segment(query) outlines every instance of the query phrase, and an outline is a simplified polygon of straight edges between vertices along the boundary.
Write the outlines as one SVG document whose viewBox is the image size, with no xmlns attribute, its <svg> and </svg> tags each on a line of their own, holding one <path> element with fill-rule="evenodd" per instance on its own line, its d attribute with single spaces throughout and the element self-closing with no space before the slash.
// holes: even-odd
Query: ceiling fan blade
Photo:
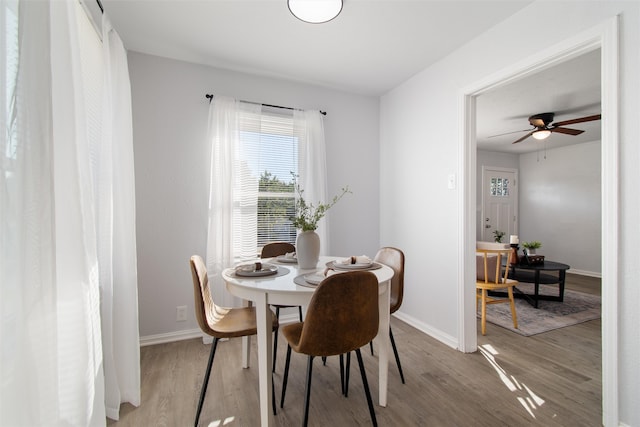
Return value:
<svg viewBox="0 0 640 427">
<path fill-rule="evenodd" d="M 523 132 L 528 132 L 532 130 L 530 129 L 526 129 L 524 130 L 512 131 L 510 132 L 499 134 L 489 136 L 486 138 L 492 138 L 506 135 Z"/>
<path fill-rule="evenodd" d="M 598 115 L 593 115 L 569 120 L 553 123 L 554 128 L 555 127 L 573 124 L 599 120 L 601 119 L 601 114 L 596 114 Z"/>
<path fill-rule="evenodd" d="M 560 127 L 556 127 L 548 129 L 552 132 L 555 132 L 565 134 L 576 136 L 584 132 L 583 130 L 579 130 L 575 129 Z"/>
<path fill-rule="evenodd" d="M 515 144 L 520 142 L 526 139 L 533 134 L 534 131 L 532 131 L 528 133 L 528 134 L 513 142 L 512 144 Z"/>
</svg>

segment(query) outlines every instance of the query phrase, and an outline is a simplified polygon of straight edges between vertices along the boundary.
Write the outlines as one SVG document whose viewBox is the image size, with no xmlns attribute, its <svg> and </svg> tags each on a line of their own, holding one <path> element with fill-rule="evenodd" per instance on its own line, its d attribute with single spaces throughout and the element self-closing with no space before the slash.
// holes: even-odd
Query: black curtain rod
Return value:
<svg viewBox="0 0 640 427">
<path fill-rule="evenodd" d="M 96 0 L 97 3 L 102 13 L 104 13 L 104 9 L 102 4 L 100 0 Z"/>
<path fill-rule="evenodd" d="M 290 107 L 286 107 L 262 103 L 260 105 L 268 107 L 279 108 L 284 109 L 295 110 L 295 108 Z M 205 94 L 206 98 L 209 99 L 210 103 L 213 100 L 214 96 L 213 94 Z M 328 114 L 324 111 L 321 111 L 319 112 L 323 115 L 324 115 Z M 249 102 L 247 101 L 242 101 L 245 102 Z"/>
</svg>

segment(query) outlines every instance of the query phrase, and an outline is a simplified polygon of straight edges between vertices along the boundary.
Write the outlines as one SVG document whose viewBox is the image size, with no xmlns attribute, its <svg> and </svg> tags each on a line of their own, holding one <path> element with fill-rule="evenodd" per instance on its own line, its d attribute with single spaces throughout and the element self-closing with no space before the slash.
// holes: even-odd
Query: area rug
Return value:
<svg viewBox="0 0 640 427">
<path fill-rule="evenodd" d="M 517 333 L 524 336 L 530 336 L 600 318 L 601 314 L 601 300 L 600 296 L 573 291 L 565 289 L 564 302 L 552 301 L 539 301 L 537 310 L 524 299 L 516 298 L 516 310 L 519 329 L 514 329 L 510 309 L 510 303 L 487 305 L 487 321 Z M 540 294 L 553 295 L 558 296 L 558 286 L 540 285 Z M 520 283 L 517 288 L 528 294 L 533 294 L 533 284 Z"/>
</svg>

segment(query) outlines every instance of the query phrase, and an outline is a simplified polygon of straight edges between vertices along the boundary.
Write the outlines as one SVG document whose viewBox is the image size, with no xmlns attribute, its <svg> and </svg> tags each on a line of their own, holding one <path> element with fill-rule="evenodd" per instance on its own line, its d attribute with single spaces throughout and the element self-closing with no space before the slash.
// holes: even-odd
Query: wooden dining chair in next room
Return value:
<svg viewBox="0 0 640 427">
<path fill-rule="evenodd" d="M 477 242 L 476 247 L 476 268 L 477 272 L 476 291 L 476 307 L 480 301 L 481 311 L 481 331 L 482 335 L 486 335 L 486 308 L 487 304 L 509 303 L 511 308 L 512 317 L 514 328 L 518 328 L 515 304 L 513 293 L 513 289 L 519 282 L 508 278 L 512 249 L 507 245 L 502 243 L 484 242 Z M 498 291 L 506 289 L 508 298 L 493 298 L 488 296 L 488 291 Z"/>
<path fill-rule="evenodd" d="M 373 425 L 377 427 L 377 422 L 360 349 L 374 338 L 378 332 L 379 318 L 378 280 L 373 273 L 366 271 L 352 271 L 329 276 L 318 285 L 308 306 L 304 322 L 282 326 L 282 332 L 288 343 L 282 390 L 281 406 L 283 408 L 287 384 L 292 348 L 295 352 L 308 355 L 303 425 L 307 426 L 309 409 L 313 361 L 315 357 L 323 357 L 346 354 L 355 350 L 358 361 L 369 410 Z"/>
<path fill-rule="evenodd" d="M 295 252 L 295 247 L 293 244 L 286 242 L 272 242 L 264 245 L 262 249 L 260 257 L 263 258 L 270 258 Z M 275 372 L 278 337 L 278 331 L 277 327 L 274 336 L 274 342 L 273 361 L 272 372 Z M 275 309 L 276 317 L 279 322 L 280 310 L 282 308 L 289 308 L 295 306 L 272 304 Z M 297 305 L 298 309 L 300 323 L 303 320 L 302 307 Z"/>
<path fill-rule="evenodd" d="M 190 263 L 194 289 L 195 312 L 198 323 L 202 331 L 213 338 L 210 354 L 202 386 L 194 424 L 197 427 L 205 396 L 218 341 L 223 338 L 231 338 L 255 335 L 257 331 L 257 325 L 255 307 L 231 308 L 220 307 L 214 303 L 210 290 L 206 265 L 200 256 L 195 255 L 190 258 Z M 278 325 L 276 317 L 272 314 L 272 326 L 274 331 Z M 275 414 L 275 400 L 272 400 L 273 408 Z"/>
</svg>

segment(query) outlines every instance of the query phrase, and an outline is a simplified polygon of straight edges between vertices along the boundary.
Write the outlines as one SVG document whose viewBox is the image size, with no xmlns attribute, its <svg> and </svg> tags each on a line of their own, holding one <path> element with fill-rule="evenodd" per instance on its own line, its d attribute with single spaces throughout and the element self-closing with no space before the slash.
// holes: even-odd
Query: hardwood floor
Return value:
<svg viewBox="0 0 640 427">
<path fill-rule="evenodd" d="M 601 321 L 596 320 L 530 337 L 523 337 L 489 323 L 486 336 L 478 336 L 479 352 L 463 354 L 444 345 L 393 317 L 392 327 L 403 365 L 406 384 L 401 383 L 395 364 L 390 364 L 388 407 L 374 406 L 380 426 L 601 426 Z M 109 426 L 192 426 L 210 346 L 195 339 L 141 348 L 142 404 L 137 408 L 125 403 L 121 409 L 120 422 L 108 421 Z M 257 364 L 254 338 L 250 370 L 240 368 L 241 339 L 219 343 L 200 422 L 200 426 L 259 426 Z M 341 396 L 338 357 L 330 357 L 325 367 L 318 358 L 314 364 L 309 426 L 371 425 L 355 357 L 352 364 L 349 398 Z M 292 357 L 286 403 L 275 418 L 277 426 L 300 425 L 302 418 L 306 357 L 294 353 Z M 600 294 L 600 280 L 568 274 L 567 288 Z M 367 350 L 362 352 L 372 393 L 377 402 L 377 358 Z M 286 344 L 280 339 L 278 367 L 274 380 L 279 403 Z"/>
</svg>

